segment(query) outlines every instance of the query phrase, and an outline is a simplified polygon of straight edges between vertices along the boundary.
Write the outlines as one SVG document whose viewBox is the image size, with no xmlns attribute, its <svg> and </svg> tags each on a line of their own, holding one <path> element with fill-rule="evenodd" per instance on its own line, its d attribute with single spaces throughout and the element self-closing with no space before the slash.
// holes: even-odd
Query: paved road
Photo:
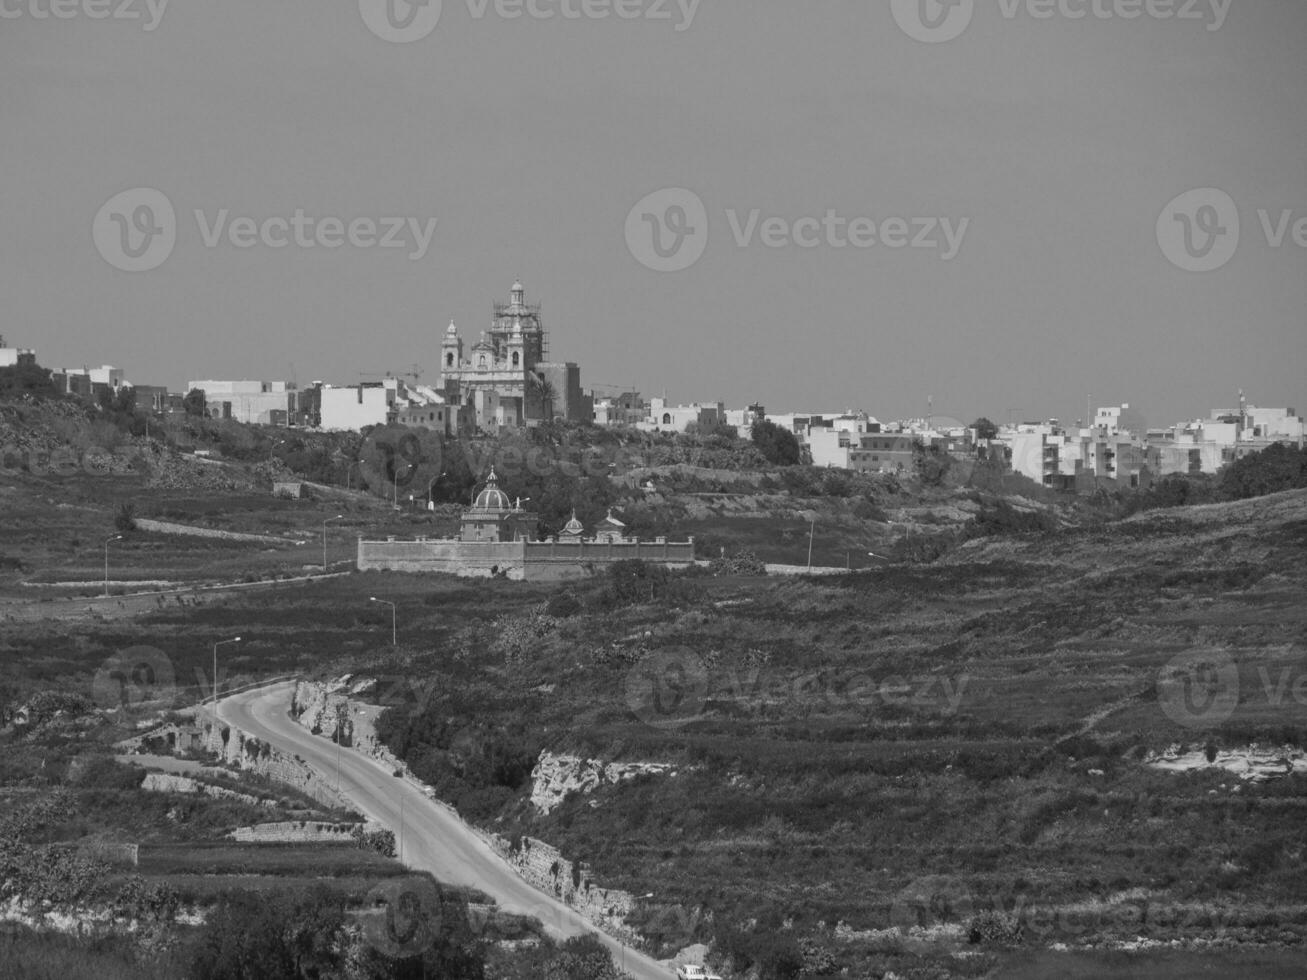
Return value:
<svg viewBox="0 0 1307 980">
<path fill-rule="evenodd" d="M 290 719 L 288 710 L 293 681 L 231 696 L 219 703 L 219 716 L 225 721 L 288 752 L 298 754 L 334 785 L 339 770 L 339 789 L 364 816 L 393 830 L 400 841 L 402 816 L 402 860 L 408 867 L 429 872 L 442 882 L 473 887 L 492 897 L 504 911 L 535 916 L 555 938 L 594 933 L 612 950 L 615 959 L 637 980 L 671 980 L 674 970 L 623 946 L 567 907 L 528 884 L 448 808 L 427 798 L 410 780 L 398 778 L 374 759 L 347 748 L 339 751 L 333 743 L 310 732 Z"/>
</svg>

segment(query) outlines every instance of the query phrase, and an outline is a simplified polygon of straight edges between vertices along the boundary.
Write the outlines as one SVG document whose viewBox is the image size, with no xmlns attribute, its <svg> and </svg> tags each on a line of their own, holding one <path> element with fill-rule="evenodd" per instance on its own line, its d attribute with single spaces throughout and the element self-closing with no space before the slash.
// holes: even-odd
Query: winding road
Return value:
<svg viewBox="0 0 1307 980">
<path fill-rule="evenodd" d="M 218 704 L 218 716 L 222 720 L 305 760 L 332 786 L 339 782 L 339 790 L 362 815 L 394 831 L 403 864 L 432 874 L 440 882 L 473 887 L 494 899 L 503 911 L 535 917 L 554 938 L 564 938 L 589 933 L 596 936 L 612 951 L 615 961 L 637 980 L 672 980 L 675 970 L 627 947 L 601 931 L 570 908 L 527 883 L 448 807 L 429 798 L 408 778 L 395 777 L 390 770 L 371 757 L 316 736 L 292 720 L 288 712 L 295 682 L 286 682 L 229 696 Z"/>
</svg>

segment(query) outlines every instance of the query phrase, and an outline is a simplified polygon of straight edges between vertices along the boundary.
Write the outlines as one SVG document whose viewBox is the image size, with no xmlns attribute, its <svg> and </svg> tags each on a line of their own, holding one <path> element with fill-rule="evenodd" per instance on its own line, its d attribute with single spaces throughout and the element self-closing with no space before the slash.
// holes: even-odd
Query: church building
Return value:
<svg viewBox="0 0 1307 980">
<path fill-rule="evenodd" d="M 580 369 L 575 362 L 552 362 L 547 359 L 548 338 L 542 322 L 540 305 L 526 303 L 524 287 L 520 281 L 513 283 L 508 304 L 494 303 L 491 327 L 466 351 L 457 324 L 450 322 L 441 346 L 441 381 L 447 400 L 474 409 L 477 427 L 484 432 L 493 432 L 502 427 L 523 427 L 554 419 L 582 422 L 593 420 L 593 402 L 581 392 Z"/>
</svg>

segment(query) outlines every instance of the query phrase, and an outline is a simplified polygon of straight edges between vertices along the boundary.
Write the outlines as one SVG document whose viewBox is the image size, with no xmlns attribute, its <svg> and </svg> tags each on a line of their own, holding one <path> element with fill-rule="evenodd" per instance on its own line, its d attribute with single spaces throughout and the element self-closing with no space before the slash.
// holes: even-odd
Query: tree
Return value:
<svg viewBox="0 0 1307 980">
<path fill-rule="evenodd" d="M 50 371 L 34 363 L 21 363 L 19 364 L 0 368 L 0 399 L 12 399 L 28 396 L 36 398 L 52 397 L 57 393 L 52 381 Z"/>
<path fill-rule="evenodd" d="M 115 527 L 120 533 L 128 534 L 137 530 L 135 505 L 130 502 L 124 502 L 119 507 L 114 520 Z"/>
<path fill-rule="evenodd" d="M 186 414 L 190 416 L 207 417 L 207 402 L 204 390 L 192 388 L 183 399 L 183 406 Z"/>
<path fill-rule="evenodd" d="M 189 975 L 204 980 L 314 978 L 333 974 L 342 961 L 337 937 L 346 920 L 343 899 L 323 885 L 304 893 L 238 891 L 225 894 L 208 918 Z"/>
<path fill-rule="evenodd" d="M 1241 458 L 1229 465 L 1220 475 L 1220 492 L 1222 497 L 1231 500 L 1245 499 L 1295 489 L 1307 487 L 1307 451 L 1277 443 L 1258 453 Z"/>
<path fill-rule="evenodd" d="M 986 417 L 979 417 L 970 427 L 976 431 L 976 438 L 979 440 L 991 440 L 997 438 L 998 433 L 998 429 L 997 425 Z"/>
<path fill-rule="evenodd" d="M 767 419 L 756 420 L 751 429 L 751 438 L 755 446 L 770 463 L 783 466 L 792 466 L 800 464 L 802 456 L 800 445 L 796 436 Z"/>
<path fill-rule="evenodd" d="M 927 446 L 919 441 L 913 444 L 913 458 L 914 474 L 923 485 L 936 487 L 942 486 L 953 462 L 951 457 L 936 445 Z"/>
</svg>

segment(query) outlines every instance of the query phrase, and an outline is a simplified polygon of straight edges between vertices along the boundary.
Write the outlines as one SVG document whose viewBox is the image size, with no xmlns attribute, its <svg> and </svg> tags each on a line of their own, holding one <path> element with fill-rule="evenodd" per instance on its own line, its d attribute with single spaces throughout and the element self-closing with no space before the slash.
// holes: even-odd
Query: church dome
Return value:
<svg viewBox="0 0 1307 980">
<path fill-rule="evenodd" d="M 457 335 L 458 329 L 454 320 L 451 321 L 446 331 L 446 334 L 452 336 Z"/>
<path fill-rule="evenodd" d="M 499 488 L 496 475 L 492 467 L 485 487 L 476 498 L 475 509 L 483 511 L 512 511 L 512 505 L 507 495 Z"/>
</svg>

